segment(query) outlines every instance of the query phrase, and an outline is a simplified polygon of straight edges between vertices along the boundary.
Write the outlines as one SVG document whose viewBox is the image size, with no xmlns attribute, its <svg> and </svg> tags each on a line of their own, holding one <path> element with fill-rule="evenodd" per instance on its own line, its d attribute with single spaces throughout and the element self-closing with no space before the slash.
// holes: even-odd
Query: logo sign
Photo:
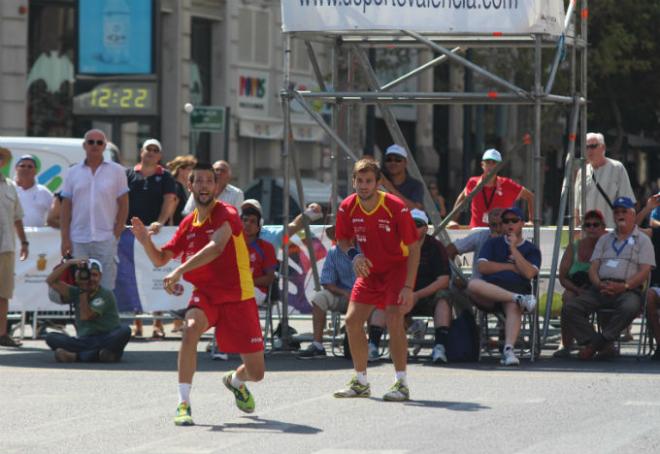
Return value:
<svg viewBox="0 0 660 454">
<path fill-rule="evenodd" d="M 225 122 L 226 112 L 225 107 L 219 106 L 195 106 L 193 111 L 190 114 L 191 128 L 196 131 L 217 132 L 224 132 L 225 128 Z"/>
<path fill-rule="evenodd" d="M 238 80 L 238 110 L 241 115 L 266 117 L 264 116 L 268 116 L 268 103 L 270 90 L 269 87 L 269 73 L 264 71 L 244 70 L 240 70 Z"/>
</svg>

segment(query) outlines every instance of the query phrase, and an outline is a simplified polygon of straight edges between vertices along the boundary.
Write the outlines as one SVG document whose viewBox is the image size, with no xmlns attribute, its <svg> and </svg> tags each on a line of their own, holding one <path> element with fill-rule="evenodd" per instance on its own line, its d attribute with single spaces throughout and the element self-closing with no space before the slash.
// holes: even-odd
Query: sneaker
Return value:
<svg viewBox="0 0 660 454">
<path fill-rule="evenodd" d="M 561 346 L 555 352 L 554 351 L 552 356 L 555 358 L 565 359 L 571 357 L 571 350 L 570 348 Z"/>
<path fill-rule="evenodd" d="M 335 398 L 365 398 L 370 397 L 370 384 L 362 385 L 358 380 L 356 375 L 348 383 L 346 388 L 335 392 L 334 395 Z"/>
<path fill-rule="evenodd" d="M 250 392 L 245 384 L 241 385 L 238 389 L 231 384 L 232 376 L 235 371 L 231 370 L 223 376 L 223 384 L 234 394 L 236 405 L 240 410 L 246 413 L 253 413 L 255 409 L 255 402 L 253 396 Z"/>
<path fill-rule="evenodd" d="M 434 364 L 444 363 L 445 364 L 448 362 L 446 354 L 445 346 L 441 344 L 436 344 L 433 348 L 432 355 L 431 359 Z"/>
<path fill-rule="evenodd" d="M 379 350 L 378 346 L 372 343 L 368 343 L 368 362 L 371 362 L 379 360 L 381 356 Z"/>
<path fill-rule="evenodd" d="M 406 401 L 410 400 L 409 394 L 409 390 L 407 386 L 403 384 L 402 380 L 397 380 L 392 386 L 388 392 L 383 396 L 383 400 L 388 401 L 393 401 L 397 402 Z"/>
<path fill-rule="evenodd" d="M 517 300 L 518 304 L 524 311 L 529 313 L 533 312 L 537 304 L 536 299 L 534 295 L 521 295 Z"/>
<path fill-rule="evenodd" d="M 308 347 L 304 350 L 300 350 L 297 356 L 298 360 L 299 359 L 326 358 L 326 352 L 324 348 L 318 348 L 314 343 L 310 343 Z"/>
<path fill-rule="evenodd" d="M 194 425 L 191 415 L 191 409 L 190 405 L 186 402 L 181 402 L 178 406 L 176 412 L 174 420 L 175 425 L 180 426 L 190 426 Z"/>
<path fill-rule="evenodd" d="M 100 362 L 109 363 L 118 362 L 119 358 L 117 354 L 107 349 L 101 349 L 99 352 L 99 360 Z"/>
<path fill-rule="evenodd" d="M 1 336 L 0 337 L 0 346 L 9 347 L 19 347 L 23 344 L 22 343 L 21 341 L 17 340 L 6 334 Z"/>
<path fill-rule="evenodd" d="M 515 354 L 513 349 L 512 348 L 508 348 L 503 351 L 503 355 L 500 361 L 501 365 L 508 366 L 517 366 L 521 363 L 520 362 L 518 358 Z"/>
<path fill-rule="evenodd" d="M 228 361 L 229 357 L 230 356 L 226 353 L 219 351 L 217 351 L 211 355 L 211 358 L 214 360 Z"/>
<path fill-rule="evenodd" d="M 77 357 L 76 353 L 68 351 L 62 348 L 57 348 L 55 351 L 54 355 L 57 362 L 66 363 L 71 363 L 76 361 Z"/>
</svg>

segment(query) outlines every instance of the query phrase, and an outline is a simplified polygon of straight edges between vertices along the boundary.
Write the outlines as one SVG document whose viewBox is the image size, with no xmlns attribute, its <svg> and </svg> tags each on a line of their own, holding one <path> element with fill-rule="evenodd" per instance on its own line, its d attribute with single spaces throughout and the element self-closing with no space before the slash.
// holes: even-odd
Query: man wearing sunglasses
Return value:
<svg viewBox="0 0 660 454">
<path fill-rule="evenodd" d="M 385 156 L 385 167 L 383 171 L 382 186 L 390 193 L 400 198 L 406 205 L 409 209 L 423 209 L 424 187 L 421 182 L 411 177 L 407 171 L 407 151 L 401 145 L 393 144 L 386 149 Z"/>
<path fill-rule="evenodd" d="M 522 311 L 533 312 L 537 303 L 532 291 L 531 280 L 538 275 L 541 264 L 541 253 L 538 247 L 522 237 L 523 222 L 522 213 L 516 206 L 504 210 L 501 217 L 502 221 L 503 235 L 488 240 L 481 249 L 478 260 L 478 269 L 483 278 L 471 279 L 467 289 L 479 308 L 490 312 L 494 311 L 503 312 L 505 316 L 505 343 L 501 361 L 501 365 L 510 366 L 520 365 L 514 350 L 514 346 L 520 332 Z"/>
<path fill-rule="evenodd" d="M 635 204 L 630 198 L 621 197 L 613 201 L 615 230 L 600 237 L 591 256 L 589 272 L 591 288 L 566 304 L 562 311 L 562 324 L 568 328 L 582 348 L 579 353 L 580 360 L 589 360 L 595 357 L 609 357 L 618 354 L 613 343 L 639 313 L 641 307 L 642 289 L 652 268 L 656 267 L 654 248 L 651 239 L 639 229 L 635 223 Z M 589 316 L 602 308 L 612 309 L 612 315 L 603 323 L 600 333 L 595 332 Z"/>
<path fill-rule="evenodd" d="M 24 211 L 23 223 L 24 227 L 44 227 L 46 224 L 46 219 L 53 199 L 53 195 L 49 189 L 42 185 L 38 184 L 36 180 L 37 168 L 37 162 L 34 156 L 28 154 L 20 157 L 15 167 L 16 174 L 15 179 L 17 193 Z"/>
<path fill-rule="evenodd" d="M 596 209 L 601 211 L 605 217 L 607 228 L 615 228 L 612 201 L 620 197 L 626 197 L 635 202 L 635 198 L 626 169 L 621 162 L 605 156 L 606 148 L 603 134 L 590 132 L 586 137 L 586 185 L 585 189 L 586 199 L 586 206 L 582 208 L 582 195 L 581 170 L 578 171 L 575 183 L 575 209 L 576 223 L 581 222 L 583 216 L 587 211 Z"/>
<path fill-rule="evenodd" d="M 104 271 L 100 285 L 109 290 L 114 290 L 117 268 L 116 259 L 118 240 L 124 228 L 128 213 L 128 187 L 125 169 L 117 163 L 105 160 L 103 155 L 107 142 L 105 134 L 96 128 L 85 133 L 83 145 L 86 155 L 86 159 L 70 168 L 63 185 L 61 213 L 61 250 L 62 256 L 72 255 L 79 258 L 88 257 L 96 257 L 102 265 Z"/>
<path fill-rule="evenodd" d="M 480 192 L 473 197 L 471 203 L 471 213 L 470 228 L 488 226 L 488 212 L 495 208 L 507 208 L 513 205 L 519 198 L 526 201 L 529 221 L 533 220 L 534 206 L 534 194 L 527 189 L 510 178 L 503 177 L 496 174 L 489 181 L 485 183 Z M 495 149 L 488 149 L 483 153 L 481 164 L 483 172 L 482 176 L 474 176 L 469 179 L 464 189 L 459 195 L 453 207 L 456 207 L 468 196 L 487 174 L 491 172 L 502 160 L 500 152 Z M 457 227 L 458 223 L 453 220 L 449 223 L 449 227 Z"/>
</svg>

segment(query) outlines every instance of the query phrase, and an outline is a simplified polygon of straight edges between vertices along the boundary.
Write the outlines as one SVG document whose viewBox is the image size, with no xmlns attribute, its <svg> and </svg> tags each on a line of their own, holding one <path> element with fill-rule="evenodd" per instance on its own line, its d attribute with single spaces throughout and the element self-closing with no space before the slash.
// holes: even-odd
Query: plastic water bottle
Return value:
<svg viewBox="0 0 660 454">
<path fill-rule="evenodd" d="M 114 64 L 128 63 L 129 59 L 130 41 L 130 22 L 131 10 L 125 0 L 108 0 L 102 14 L 103 28 L 103 40 L 104 50 L 102 54 L 102 59 L 105 63 Z"/>
</svg>

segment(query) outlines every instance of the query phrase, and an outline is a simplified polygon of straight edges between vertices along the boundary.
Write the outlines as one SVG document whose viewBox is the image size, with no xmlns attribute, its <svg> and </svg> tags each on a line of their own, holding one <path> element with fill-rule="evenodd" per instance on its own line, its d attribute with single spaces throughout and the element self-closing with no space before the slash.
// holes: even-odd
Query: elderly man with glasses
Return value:
<svg viewBox="0 0 660 454">
<path fill-rule="evenodd" d="M 620 197 L 613 202 L 613 216 L 616 226 L 613 231 L 600 237 L 596 245 L 590 261 L 589 276 L 591 284 L 590 290 L 567 302 L 562 311 L 562 322 L 582 347 L 578 356 L 582 360 L 589 360 L 595 357 L 609 357 L 617 354 L 614 343 L 621 333 L 640 312 L 643 286 L 646 282 L 650 272 L 656 265 L 652 240 L 635 225 L 635 212 L 634 203 L 629 197 Z M 595 332 L 589 316 L 601 309 L 610 309 L 611 313 L 602 324 L 601 333 Z"/>
<path fill-rule="evenodd" d="M 62 193 L 61 224 L 61 252 L 63 256 L 71 255 L 78 258 L 96 257 L 102 265 L 104 271 L 101 282 L 102 286 L 109 290 L 114 290 L 117 268 L 116 257 L 119 238 L 124 228 L 128 213 L 128 187 L 125 169 L 118 164 L 104 159 L 103 153 L 107 143 L 106 135 L 98 129 L 92 129 L 85 134 L 83 144 L 86 155 L 86 159 L 70 168 L 63 185 Z"/>
<path fill-rule="evenodd" d="M 581 170 L 578 171 L 575 183 L 575 210 L 576 222 L 580 222 L 587 211 L 597 209 L 603 213 L 608 228 L 615 228 L 613 213 L 612 201 L 620 197 L 626 197 L 635 202 L 635 198 L 626 169 L 621 162 L 605 156 L 606 148 L 603 134 L 591 132 L 586 135 L 586 185 L 585 189 L 586 201 L 586 206 L 582 208 L 582 185 Z"/>
<path fill-rule="evenodd" d="M 478 307 L 489 312 L 496 311 L 505 313 L 505 342 L 501 364 L 507 366 L 520 365 L 513 348 L 520 332 L 522 311 L 533 312 L 537 303 L 532 291 L 531 280 L 538 275 L 541 264 L 541 253 L 538 247 L 522 237 L 523 220 L 521 211 L 516 206 L 503 211 L 501 217 L 504 235 L 489 239 L 483 246 L 478 257 L 478 269 L 482 276 L 480 279 L 471 279 L 468 285 L 468 291 Z"/>
<path fill-rule="evenodd" d="M 400 198 L 406 205 L 409 209 L 423 209 L 424 189 L 424 185 L 418 180 L 410 176 L 407 171 L 407 161 L 408 155 L 406 149 L 399 145 L 393 144 L 386 149 L 385 156 L 385 165 L 383 171 L 383 177 L 381 181 L 382 186 L 390 193 Z"/>
<path fill-rule="evenodd" d="M 33 156 L 28 154 L 20 157 L 15 166 L 15 180 L 17 193 L 24 211 L 23 224 L 26 227 L 44 227 L 46 224 L 46 219 L 52 202 L 53 196 L 52 192 L 44 186 L 37 183 L 36 179 L 37 169 L 37 159 Z"/>
</svg>

